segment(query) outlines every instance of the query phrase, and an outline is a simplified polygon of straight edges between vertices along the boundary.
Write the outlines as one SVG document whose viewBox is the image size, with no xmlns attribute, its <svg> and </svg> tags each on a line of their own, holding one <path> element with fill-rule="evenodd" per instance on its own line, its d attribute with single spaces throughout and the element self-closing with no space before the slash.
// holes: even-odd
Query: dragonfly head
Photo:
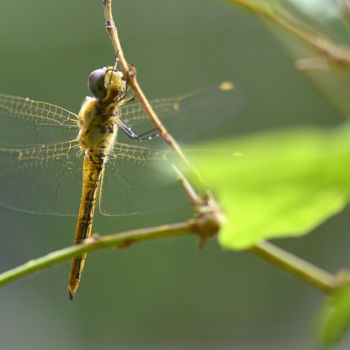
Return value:
<svg viewBox="0 0 350 350">
<path fill-rule="evenodd" d="M 118 99 L 118 97 L 122 97 L 125 93 L 126 87 L 126 82 L 123 77 L 123 73 L 114 69 L 114 67 L 104 67 L 95 70 L 90 73 L 88 80 L 88 86 L 90 91 L 92 95 L 102 102 L 108 102 L 112 100 Z"/>
</svg>

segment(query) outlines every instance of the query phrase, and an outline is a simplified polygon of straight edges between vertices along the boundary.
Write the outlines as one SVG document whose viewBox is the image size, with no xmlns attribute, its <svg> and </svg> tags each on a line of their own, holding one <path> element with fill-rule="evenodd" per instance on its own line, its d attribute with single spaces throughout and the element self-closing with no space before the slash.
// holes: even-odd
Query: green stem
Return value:
<svg viewBox="0 0 350 350">
<path fill-rule="evenodd" d="M 125 248 L 132 244 L 140 242 L 148 241 L 165 238 L 171 238 L 192 235 L 201 235 L 198 229 L 198 225 L 195 220 L 189 220 L 185 222 L 159 226 L 150 228 L 133 230 L 101 237 L 96 235 L 81 244 L 56 251 L 39 258 L 31 260 L 24 264 L 0 274 L 0 286 L 4 285 L 25 276 L 35 272 L 88 252 L 90 253 L 95 251 L 112 247 Z M 302 279 L 313 286 L 327 293 L 333 292 L 339 285 L 339 281 L 337 277 L 274 245 L 264 240 L 251 248 L 254 253 Z"/>
<path fill-rule="evenodd" d="M 339 282 L 336 276 L 331 274 L 312 264 L 280 248 L 266 241 L 262 241 L 251 248 L 252 251 L 263 258 L 269 261 L 287 271 L 292 273 L 299 278 L 314 286 L 328 294 L 334 291 L 339 286 Z"/>
<path fill-rule="evenodd" d="M 317 31 L 298 19 L 290 13 L 277 4 L 269 4 L 265 1 L 257 2 L 258 1 L 253 2 L 248 0 L 227 0 L 228 2 L 237 4 L 261 16 L 266 18 L 287 30 L 299 39 L 309 45 L 327 58 L 331 63 L 335 64 L 340 68 L 349 69 L 350 63 L 350 51 L 348 46 L 342 45 L 338 45 L 337 43 L 333 42 L 331 38 Z"/>
<path fill-rule="evenodd" d="M 160 226 L 150 228 L 133 230 L 106 236 L 94 236 L 81 244 L 56 251 L 39 258 L 31 260 L 24 264 L 0 274 L 0 286 L 4 285 L 10 282 L 32 273 L 49 267 L 53 265 L 80 255 L 83 253 L 91 252 L 111 247 L 124 248 L 134 243 L 163 238 L 169 238 L 196 234 L 197 235 L 193 221 L 189 220 L 190 221 Z"/>
</svg>

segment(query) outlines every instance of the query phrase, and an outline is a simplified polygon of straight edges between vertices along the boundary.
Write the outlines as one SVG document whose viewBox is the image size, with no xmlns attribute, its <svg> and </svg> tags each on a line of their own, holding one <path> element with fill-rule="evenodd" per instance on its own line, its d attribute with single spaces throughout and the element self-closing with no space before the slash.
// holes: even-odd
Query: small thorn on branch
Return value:
<svg viewBox="0 0 350 350">
<path fill-rule="evenodd" d="M 206 243 L 207 238 L 204 236 L 200 236 L 199 239 L 197 246 L 198 249 L 203 249 Z"/>
</svg>

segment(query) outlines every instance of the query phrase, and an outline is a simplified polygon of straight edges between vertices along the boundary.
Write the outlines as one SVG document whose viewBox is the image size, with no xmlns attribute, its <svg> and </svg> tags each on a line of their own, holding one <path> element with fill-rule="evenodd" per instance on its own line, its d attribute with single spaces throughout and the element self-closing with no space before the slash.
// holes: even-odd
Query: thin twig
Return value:
<svg viewBox="0 0 350 350">
<path fill-rule="evenodd" d="M 116 25 L 115 25 L 112 13 L 112 0 L 104 0 L 104 11 L 106 22 L 106 28 L 109 34 L 115 51 L 119 58 L 120 65 L 124 75 L 127 79 L 129 85 L 132 89 L 136 97 L 137 98 L 147 114 L 150 120 L 160 135 L 170 146 L 181 160 L 192 172 L 197 178 L 199 184 L 205 189 L 205 183 L 198 172 L 188 160 L 182 151 L 179 145 L 169 132 L 168 132 L 153 109 L 138 83 L 136 75 L 136 68 L 128 64 L 125 58 L 119 37 Z"/>
<path fill-rule="evenodd" d="M 112 13 L 112 0 L 104 0 L 104 10 L 106 22 L 106 28 L 110 36 L 115 51 L 118 56 L 121 68 L 126 78 L 127 76 L 128 83 L 137 98 L 143 107 L 149 118 L 161 136 L 174 150 L 183 161 L 187 164 L 189 163 L 176 141 L 169 133 L 163 125 L 143 92 L 137 80 L 135 67 L 130 66 L 126 61 L 120 41 L 116 25 L 115 25 Z"/>
<path fill-rule="evenodd" d="M 303 22 L 299 21 L 280 6 L 278 5 L 269 5 L 264 2 L 255 2 L 244 0 L 225 0 L 230 2 L 235 3 L 252 11 L 274 22 L 290 32 L 298 38 L 302 40 L 327 58 L 329 62 L 334 64 L 341 68 L 349 69 L 350 65 L 350 52 L 349 47 L 343 45 L 339 45 L 335 43 L 329 38 L 314 30 L 309 27 Z M 297 28 L 300 24 L 304 26 L 305 29 Z"/>
<path fill-rule="evenodd" d="M 274 245 L 266 241 L 262 241 L 251 248 L 252 251 L 264 259 L 269 261 L 288 272 L 289 272 L 311 285 L 319 289 L 328 294 L 334 291 L 341 284 L 338 278 L 334 275 L 325 271 L 318 267 Z"/>
<path fill-rule="evenodd" d="M 178 180 L 184 189 L 186 193 L 190 200 L 190 204 L 196 208 L 197 209 L 201 207 L 204 203 L 202 198 L 200 197 L 186 178 L 176 165 L 173 164 L 172 166 L 174 170 L 178 177 Z"/>
<path fill-rule="evenodd" d="M 33 259 L 22 265 L 0 274 L 0 286 L 1 286 L 42 269 L 44 269 L 61 262 L 81 255 L 84 253 L 90 253 L 95 251 L 112 247 L 123 248 L 127 247 L 135 243 L 159 239 L 169 238 L 192 235 L 197 235 L 201 237 L 204 233 L 198 221 L 191 220 L 184 222 L 142 229 L 138 229 L 105 236 L 100 236 L 96 235 L 78 245 L 73 246 L 56 251 L 39 258 Z"/>
</svg>

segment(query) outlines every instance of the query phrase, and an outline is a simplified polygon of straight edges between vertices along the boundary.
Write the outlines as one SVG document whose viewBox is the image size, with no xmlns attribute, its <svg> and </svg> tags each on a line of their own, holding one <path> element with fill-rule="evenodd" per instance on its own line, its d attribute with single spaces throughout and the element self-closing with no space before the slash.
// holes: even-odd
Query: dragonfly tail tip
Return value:
<svg viewBox="0 0 350 350">
<path fill-rule="evenodd" d="M 74 293 L 70 290 L 72 289 L 68 289 L 69 297 L 70 300 L 73 300 L 74 296 Z"/>
</svg>

